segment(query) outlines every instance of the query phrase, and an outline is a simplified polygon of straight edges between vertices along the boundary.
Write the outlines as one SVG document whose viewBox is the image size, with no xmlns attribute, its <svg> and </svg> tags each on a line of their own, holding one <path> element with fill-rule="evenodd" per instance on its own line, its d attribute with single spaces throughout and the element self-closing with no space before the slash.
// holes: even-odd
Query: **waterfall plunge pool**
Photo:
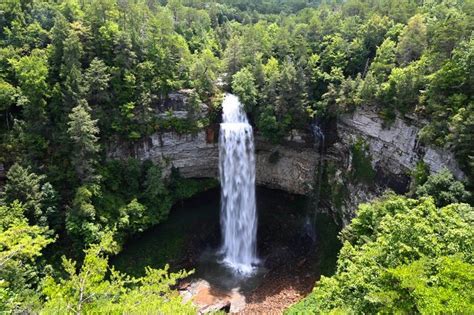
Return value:
<svg viewBox="0 0 474 315">
<path fill-rule="evenodd" d="M 119 270 L 136 276 L 143 275 L 145 267 L 161 268 L 169 264 L 173 272 L 182 269 L 195 269 L 195 274 L 190 277 L 205 279 L 214 287 L 227 291 L 237 287 L 246 296 L 247 302 L 259 299 L 259 294 L 268 295 L 274 294 L 290 286 L 304 295 L 310 292 L 315 282 L 322 275 L 330 275 L 334 270 L 338 252 L 341 245 L 336 236 L 340 229 L 329 215 L 319 214 L 316 219 L 315 242 L 306 234 L 305 225 L 307 221 L 308 198 L 262 187 L 257 187 L 256 194 L 258 219 L 257 254 L 261 261 L 261 265 L 253 277 L 241 277 L 217 262 L 219 249 L 221 244 L 220 213 L 220 189 L 216 188 L 197 195 L 174 206 L 169 216 L 168 220 L 128 240 L 121 253 L 111 259 L 112 264 Z"/>
</svg>

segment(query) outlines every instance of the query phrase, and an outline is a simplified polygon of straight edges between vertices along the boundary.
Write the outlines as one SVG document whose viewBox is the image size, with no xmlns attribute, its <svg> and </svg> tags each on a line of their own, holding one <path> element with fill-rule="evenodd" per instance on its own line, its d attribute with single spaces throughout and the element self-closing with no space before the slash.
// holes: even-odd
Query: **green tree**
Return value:
<svg viewBox="0 0 474 315">
<path fill-rule="evenodd" d="M 469 40 L 461 42 L 457 48 L 452 53 L 452 58 L 446 61 L 439 70 L 430 75 L 422 108 L 427 116 L 431 117 L 431 123 L 423 128 L 420 136 L 424 141 L 428 141 L 436 144 L 442 146 L 451 141 L 455 142 L 459 146 L 468 146 L 469 141 L 460 143 L 456 133 L 451 134 L 452 130 L 456 130 L 465 124 L 459 118 L 464 118 L 467 126 L 469 126 L 468 117 L 472 111 L 468 110 L 472 107 L 472 98 L 474 95 L 474 77 L 473 73 L 474 61 L 474 37 Z M 465 150 L 458 153 L 465 152 L 460 157 L 464 167 L 468 171 L 469 155 Z M 469 127 L 464 130 L 468 131 Z"/>
<path fill-rule="evenodd" d="M 464 10 L 461 6 L 453 6 L 448 2 L 442 2 L 438 5 L 434 5 L 431 11 L 434 17 L 428 25 L 428 37 L 432 47 L 432 52 L 439 54 L 443 58 L 449 57 L 451 53 L 458 43 L 463 40 L 468 40 L 471 35 L 473 30 L 472 21 L 472 15 L 466 14 Z"/>
<path fill-rule="evenodd" d="M 81 59 L 84 53 L 82 44 L 80 40 L 80 35 L 83 30 L 81 24 L 77 23 L 71 27 L 71 29 L 68 33 L 68 37 L 64 40 L 62 58 L 60 71 L 62 99 L 63 102 L 61 111 L 65 114 L 72 108 L 78 105 L 80 100 L 83 98 L 85 92 L 83 82 L 81 64 Z"/>
<path fill-rule="evenodd" d="M 404 304 L 409 304 L 416 305 L 419 312 L 423 314 L 444 313 L 470 312 L 474 311 L 474 306 L 472 302 L 472 293 L 474 278 L 474 265 L 464 262 L 461 255 L 454 256 L 444 256 L 434 259 L 426 258 L 422 258 L 408 265 L 403 265 L 393 269 L 389 269 L 390 276 L 394 281 L 397 289 L 403 294 Z M 435 285 L 433 285 L 433 279 L 435 279 Z"/>
<path fill-rule="evenodd" d="M 473 208 L 466 204 L 453 204 L 437 209 L 432 198 L 424 198 L 417 200 L 392 195 L 371 203 L 359 206 L 358 215 L 340 234 L 344 244 L 338 257 L 337 272 L 331 277 L 322 277 L 312 294 L 291 309 L 289 313 L 305 312 L 322 313 L 333 312 L 352 313 L 411 313 L 415 312 L 428 313 L 436 312 L 449 313 L 470 312 L 474 310 L 473 297 L 474 248 L 473 235 Z"/>
<path fill-rule="evenodd" d="M 21 202 L 27 216 L 30 221 L 41 226 L 46 227 L 48 226 L 48 217 L 55 214 L 56 210 L 54 201 L 56 193 L 50 183 L 44 183 L 45 176 L 39 175 L 31 171 L 29 167 L 23 167 L 17 163 L 11 166 L 7 174 L 7 180 L 4 193 L 6 202 L 11 203 L 17 201 Z"/>
<path fill-rule="evenodd" d="M 51 43 L 50 58 L 51 69 L 50 74 L 55 83 L 58 81 L 62 63 L 63 59 L 64 49 L 64 42 L 68 36 L 69 28 L 69 24 L 65 17 L 61 14 L 58 14 L 54 21 L 54 25 L 51 31 Z"/>
<path fill-rule="evenodd" d="M 39 303 L 38 296 L 34 290 L 39 270 L 35 266 L 35 259 L 41 256 L 41 251 L 54 240 L 47 236 L 47 231 L 44 227 L 40 227 L 36 225 L 29 225 L 23 214 L 24 210 L 21 204 L 16 201 L 8 205 L 0 205 L 0 311 L 5 312 L 33 312 Z"/>
<path fill-rule="evenodd" d="M 463 183 L 456 180 L 451 172 L 447 169 L 443 169 L 438 172 L 429 176 L 426 180 L 426 182 L 416 188 L 415 192 L 416 196 L 421 197 L 432 196 L 434 199 L 437 206 L 441 207 L 452 203 L 469 202 L 470 194 L 465 188 Z"/>
<path fill-rule="evenodd" d="M 89 104 L 93 107 L 100 107 L 106 104 L 110 101 L 111 96 L 108 89 L 111 77 L 108 68 L 103 61 L 95 57 L 91 62 L 89 67 L 86 71 L 84 77 L 84 82 L 88 86 L 84 89 L 87 90 L 87 100 Z"/>
<path fill-rule="evenodd" d="M 151 210 L 150 223 L 155 224 L 167 218 L 172 202 L 169 195 L 165 185 L 163 181 L 162 172 L 159 166 L 154 165 L 150 165 L 146 171 L 145 177 L 143 193 L 143 203 Z"/>
<path fill-rule="evenodd" d="M 376 55 L 373 61 L 370 66 L 370 71 L 376 79 L 378 83 L 382 83 L 386 81 L 392 70 L 395 66 L 395 48 L 396 44 L 390 39 L 386 39 L 377 49 Z"/>
<path fill-rule="evenodd" d="M 280 87 L 279 87 L 281 75 L 280 74 L 280 65 L 277 59 L 272 57 L 268 61 L 263 67 L 264 79 L 265 81 L 262 93 L 262 100 L 264 104 L 273 106 L 277 103 Z"/>
<path fill-rule="evenodd" d="M 455 146 L 455 153 L 462 167 L 466 174 L 472 181 L 474 177 L 474 157 L 472 153 L 474 150 L 474 142 L 473 138 L 474 132 L 474 103 L 470 103 L 466 108 L 461 108 L 456 115 L 453 116 L 450 123 L 452 132 L 449 139 L 453 139 Z"/>
<path fill-rule="evenodd" d="M 173 291 L 170 287 L 175 285 L 179 279 L 186 277 L 191 273 L 183 271 L 176 273 L 168 273 L 168 265 L 162 270 L 147 268 L 145 277 L 136 278 L 123 274 L 110 267 L 106 253 L 112 251 L 114 246 L 111 235 L 106 235 L 99 244 L 93 244 L 84 251 L 85 257 L 82 265 L 78 268 L 76 262 L 63 257 L 63 266 L 68 277 L 57 280 L 50 276 L 45 279 L 42 290 L 48 299 L 41 311 L 48 313 L 57 313 L 72 314 L 96 312 L 125 313 L 140 313 L 144 312 L 161 313 L 173 313 L 192 314 L 196 311 L 191 305 L 182 303 L 181 298 L 177 292 Z"/>
<path fill-rule="evenodd" d="M 227 42 L 227 46 L 224 52 L 224 63 L 227 75 L 229 82 L 227 83 L 232 83 L 231 80 L 236 73 L 241 69 L 243 62 L 242 50 L 241 45 L 241 39 L 238 37 L 233 37 Z"/>
<path fill-rule="evenodd" d="M 23 113 L 26 124 L 27 130 L 29 134 L 27 138 L 27 144 L 33 152 L 37 150 L 42 151 L 47 144 L 43 136 L 46 120 L 46 114 L 45 109 L 47 104 L 46 100 L 48 89 L 47 76 L 48 78 L 48 71 L 47 60 L 45 52 L 40 50 L 34 50 L 30 55 L 24 56 L 17 60 L 9 60 L 12 64 L 19 82 L 21 95 L 18 99 L 17 104 L 23 107 Z M 37 157 L 37 153 L 32 156 Z"/>
<path fill-rule="evenodd" d="M 16 97 L 16 90 L 14 86 L 13 86 L 9 83 L 1 79 L 0 80 L 0 108 L 0 112 L 7 111 L 8 111 L 10 107 L 14 104 Z"/>
<path fill-rule="evenodd" d="M 73 108 L 69 116 L 68 128 L 67 132 L 73 144 L 74 150 L 74 154 L 72 158 L 72 162 L 75 168 L 78 177 L 82 183 L 91 182 L 96 180 L 95 172 L 94 168 L 96 163 L 96 155 L 99 151 L 100 147 L 98 143 L 99 138 L 98 137 L 99 130 L 97 126 L 97 120 L 93 120 L 90 113 L 90 109 L 86 101 L 82 100 L 77 106 Z"/>
<path fill-rule="evenodd" d="M 425 86 L 426 82 L 425 74 L 427 65 L 427 60 L 422 58 L 422 59 L 412 63 L 405 67 L 401 68 L 394 68 L 388 78 L 388 81 L 382 84 L 377 96 L 382 103 L 387 108 L 391 108 L 403 114 L 414 109 L 419 104 L 420 90 Z"/>
<path fill-rule="evenodd" d="M 427 27 L 424 21 L 424 16 L 417 14 L 410 18 L 407 25 L 401 34 L 397 48 L 398 58 L 400 64 L 405 65 L 411 62 L 411 61 L 419 59 L 427 47 Z"/>
<path fill-rule="evenodd" d="M 76 189 L 72 204 L 66 214 L 66 228 L 68 233 L 73 237 L 76 242 L 76 246 L 80 247 L 84 244 L 88 244 L 97 243 L 109 230 L 100 223 L 99 219 L 105 219 L 99 217 L 98 212 L 93 203 L 93 198 L 100 195 L 100 188 L 98 184 L 81 185 Z"/>
<path fill-rule="evenodd" d="M 307 121 L 306 113 L 306 109 L 308 102 L 307 98 L 306 81 L 303 69 L 297 65 L 290 59 L 286 59 L 281 66 L 280 79 L 279 88 L 280 86 L 280 93 L 276 107 L 276 111 L 281 118 L 291 121 L 292 127 L 303 127 Z"/>
<path fill-rule="evenodd" d="M 258 93 L 254 76 L 253 75 L 249 68 L 245 67 L 232 76 L 232 90 L 239 98 L 244 105 L 246 111 L 252 113 L 255 109 L 257 103 L 258 97 Z"/>
<path fill-rule="evenodd" d="M 220 68 L 220 60 L 216 57 L 214 55 L 212 51 L 208 49 L 206 49 L 201 52 L 195 56 L 195 60 L 191 69 L 191 76 L 193 80 L 194 86 L 200 98 L 205 101 L 209 101 L 211 97 L 216 93 L 216 85 L 217 75 Z"/>
</svg>

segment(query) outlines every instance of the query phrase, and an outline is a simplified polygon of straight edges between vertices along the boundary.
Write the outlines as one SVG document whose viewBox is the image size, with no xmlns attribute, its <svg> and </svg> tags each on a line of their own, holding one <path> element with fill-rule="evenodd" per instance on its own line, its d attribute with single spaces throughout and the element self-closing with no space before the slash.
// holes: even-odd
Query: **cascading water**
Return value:
<svg viewBox="0 0 474 315">
<path fill-rule="evenodd" d="M 318 210 L 320 199 L 321 182 L 323 170 L 324 153 L 325 143 L 325 137 L 324 133 L 319 124 L 316 122 L 311 125 L 311 128 L 315 142 L 314 143 L 315 148 L 319 151 L 320 156 L 318 165 L 317 170 L 318 171 L 317 176 L 318 181 L 316 187 L 315 196 L 315 201 L 316 211 Z"/>
<path fill-rule="evenodd" d="M 305 228 L 304 228 L 307 235 L 314 241 L 316 241 L 316 233 L 315 229 L 316 223 L 316 216 L 318 212 L 320 200 L 321 186 L 323 167 L 325 144 L 325 136 L 319 122 L 315 120 L 315 122 L 311 124 L 311 131 L 313 135 L 314 141 L 314 147 L 318 152 L 320 156 L 318 166 L 315 170 L 315 186 L 312 197 L 311 213 L 306 217 Z"/>
<path fill-rule="evenodd" d="M 220 126 L 219 145 L 219 169 L 221 185 L 221 226 L 223 238 L 222 252 L 224 256 L 223 262 L 238 272 L 244 274 L 251 274 L 258 261 L 256 254 L 256 243 L 257 221 L 255 195 L 255 161 L 253 131 L 237 97 L 231 94 L 226 94 L 223 104 L 223 121 Z"/>
</svg>

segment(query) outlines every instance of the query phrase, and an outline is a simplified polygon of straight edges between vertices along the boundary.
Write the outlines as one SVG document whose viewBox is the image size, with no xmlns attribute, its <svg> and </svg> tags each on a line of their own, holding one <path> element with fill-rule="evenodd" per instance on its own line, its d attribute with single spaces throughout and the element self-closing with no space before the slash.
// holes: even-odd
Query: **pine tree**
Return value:
<svg viewBox="0 0 474 315">
<path fill-rule="evenodd" d="M 97 120 L 93 120 L 90 113 L 90 108 L 85 100 L 81 100 L 77 106 L 73 108 L 69 116 L 68 128 L 67 132 L 73 144 L 74 152 L 73 150 L 72 162 L 75 168 L 77 176 L 82 183 L 93 182 L 98 179 L 95 175 L 94 167 L 96 163 L 96 156 L 100 149 L 98 141 L 99 128 L 97 126 Z"/>
<path fill-rule="evenodd" d="M 58 14 L 54 22 L 54 26 L 51 31 L 51 50 L 50 59 L 51 69 L 50 73 L 51 77 L 56 83 L 59 78 L 59 75 L 63 59 L 64 49 L 64 45 L 65 41 L 68 36 L 69 28 L 69 24 L 62 14 Z"/>
<path fill-rule="evenodd" d="M 62 57 L 62 62 L 60 76 L 62 82 L 63 108 L 67 113 L 72 107 L 76 106 L 84 95 L 84 91 L 81 67 L 80 59 L 83 53 L 83 48 L 79 38 L 78 34 L 75 30 L 71 30 L 68 35 L 68 36 L 64 42 L 64 49 Z"/>
<path fill-rule="evenodd" d="M 48 226 L 46 214 L 43 208 L 43 203 L 47 197 L 42 189 L 43 185 L 44 176 L 38 175 L 31 171 L 30 167 L 24 167 L 17 163 L 16 162 L 9 170 L 7 174 L 7 182 L 5 186 L 5 201 L 12 204 L 15 200 L 21 202 L 25 211 L 25 214 L 32 223 L 44 226 Z"/>
<path fill-rule="evenodd" d="M 111 77 L 109 73 L 109 69 L 105 63 L 99 58 L 94 58 L 91 62 L 89 67 L 86 71 L 84 76 L 84 80 L 85 90 L 87 90 L 87 99 L 89 104 L 93 107 L 96 105 L 102 105 L 110 100 L 111 96 L 108 90 Z"/>
</svg>

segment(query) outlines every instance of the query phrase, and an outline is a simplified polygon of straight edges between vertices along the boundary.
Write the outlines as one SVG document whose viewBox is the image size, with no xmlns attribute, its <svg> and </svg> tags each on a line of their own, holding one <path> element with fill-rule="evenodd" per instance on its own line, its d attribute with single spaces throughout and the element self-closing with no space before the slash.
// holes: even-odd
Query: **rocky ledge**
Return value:
<svg viewBox="0 0 474 315">
<path fill-rule="evenodd" d="M 164 174 L 168 175 L 173 167 L 178 169 L 181 176 L 185 178 L 218 178 L 218 170 L 219 156 L 218 145 L 209 134 L 213 132 L 204 130 L 192 135 L 182 135 L 172 132 L 156 133 L 132 146 L 121 144 L 111 145 L 109 149 L 109 158 L 116 158 L 121 159 L 129 157 L 134 157 L 140 160 L 150 160 L 164 167 Z M 315 169 L 319 156 L 311 145 L 307 145 L 304 141 L 290 140 L 281 145 L 273 145 L 261 138 L 256 139 L 256 178 L 257 184 L 298 194 L 307 194 L 310 190 Z"/>
<path fill-rule="evenodd" d="M 371 109 L 362 107 L 350 114 L 343 115 L 326 130 L 327 144 L 323 163 L 332 162 L 336 167 L 336 172 L 327 185 L 337 184 L 346 187 L 346 196 L 342 208 L 344 222 L 354 215 L 354 211 L 358 203 L 366 201 L 378 195 L 388 187 L 400 193 L 408 189 L 410 181 L 410 173 L 419 161 L 424 161 L 432 173 L 447 167 L 459 179 L 465 178 L 452 153 L 444 149 L 422 145 L 418 140 L 419 127 L 415 118 L 410 122 L 399 117 L 389 126 Z M 165 176 L 169 174 L 172 168 L 177 168 L 184 178 L 218 178 L 219 146 L 216 140 L 217 128 L 207 128 L 196 133 L 182 135 L 172 132 L 158 132 L 134 144 L 111 143 L 108 152 L 109 158 L 123 159 L 129 157 L 134 157 L 140 160 L 151 160 L 163 166 Z M 257 184 L 297 194 L 309 194 L 316 183 L 315 177 L 321 158 L 319 151 L 314 146 L 314 140 L 309 132 L 295 131 L 282 143 L 277 145 L 270 143 L 261 137 L 256 136 L 256 178 Z M 375 185 L 363 185 L 351 182 L 348 176 L 352 167 L 352 145 L 358 141 L 363 141 L 367 146 L 372 168 L 376 171 Z M 160 113 L 164 110 L 176 112 L 176 117 L 187 117 L 186 106 L 190 91 L 170 95 L 170 102 L 165 104 L 164 108 L 157 109 Z M 206 110 L 203 106 L 201 114 Z"/>
</svg>

